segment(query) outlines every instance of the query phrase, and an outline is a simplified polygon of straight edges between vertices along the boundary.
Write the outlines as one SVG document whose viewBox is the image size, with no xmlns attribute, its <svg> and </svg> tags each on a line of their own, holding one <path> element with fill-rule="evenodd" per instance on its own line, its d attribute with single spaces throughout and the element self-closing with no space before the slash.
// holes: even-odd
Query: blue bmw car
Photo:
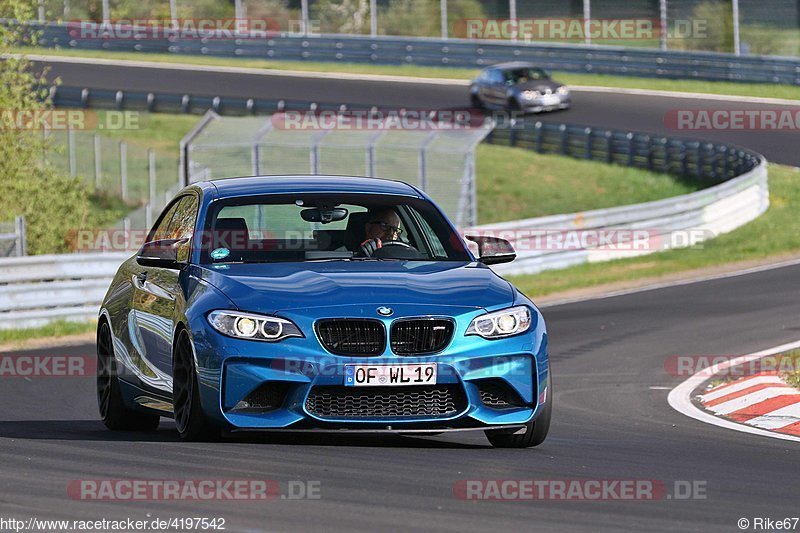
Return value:
<svg viewBox="0 0 800 533">
<path fill-rule="evenodd" d="M 331 176 L 270 176 L 201 182 L 183 189 L 162 212 L 139 252 L 121 265 L 101 306 L 97 336 L 97 394 L 101 419 L 110 430 L 155 430 L 162 415 L 174 418 L 179 435 L 185 440 L 209 440 L 231 431 L 349 431 L 433 434 L 451 431 L 481 430 L 496 447 L 530 447 L 544 442 L 550 423 L 552 396 L 545 323 L 534 303 L 486 266 L 513 260 L 516 253 L 506 240 L 484 236 L 465 237 L 476 242 L 477 257 L 437 206 L 421 190 L 404 183 L 378 179 Z"/>
</svg>

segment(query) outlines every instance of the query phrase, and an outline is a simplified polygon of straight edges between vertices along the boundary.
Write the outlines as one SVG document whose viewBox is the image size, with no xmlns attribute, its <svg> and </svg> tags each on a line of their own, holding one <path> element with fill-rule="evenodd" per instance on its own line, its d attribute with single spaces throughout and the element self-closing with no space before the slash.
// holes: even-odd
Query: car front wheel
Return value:
<svg viewBox="0 0 800 533">
<path fill-rule="evenodd" d="M 499 430 L 487 430 L 485 433 L 489 441 L 494 447 L 501 448 L 524 448 L 537 446 L 544 442 L 547 436 L 549 430 L 553 400 L 551 379 L 548 374 L 548 379 L 547 392 L 548 398 L 539 416 L 526 424 L 524 433 L 517 434 L 519 431 Z"/>
<path fill-rule="evenodd" d="M 191 341 L 187 332 L 183 330 L 179 335 L 175 345 L 173 357 L 173 409 L 176 427 L 181 439 L 188 441 L 213 441 L 219 438 L 219 429 L 209 422 L 201 407 L 199 389 Z"/>
</svg>

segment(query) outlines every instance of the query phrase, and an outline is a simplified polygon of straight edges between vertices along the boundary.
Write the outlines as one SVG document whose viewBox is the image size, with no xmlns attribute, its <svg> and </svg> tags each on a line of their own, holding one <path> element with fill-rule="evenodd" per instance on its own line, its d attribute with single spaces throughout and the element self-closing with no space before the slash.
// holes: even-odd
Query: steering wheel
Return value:
<svg viewBox="0 0 800 533">
<path fill-rule="evenodd" d="M 418 251 L 414 247 L 405 242 L 397 240 L 392 240 L 394 241 L 382 241 L 382 247 L 393 246 L 398 246 L 409 249 L 414 249 L 412 250 Z"/>
</svg>

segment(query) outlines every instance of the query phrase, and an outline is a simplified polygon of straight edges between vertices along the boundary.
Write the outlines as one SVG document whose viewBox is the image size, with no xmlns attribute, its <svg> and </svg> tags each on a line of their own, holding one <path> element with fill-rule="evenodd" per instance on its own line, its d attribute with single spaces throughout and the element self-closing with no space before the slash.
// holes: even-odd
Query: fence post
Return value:
<svg viewBox="0 0 800 533">
<path fill-rule="evenodd" d="M 447 0 L 440 0 L 441 29 L 441 35 L 442 39 L 448 39 L 448 19 L 447 4 Z"/>
<path fill-rule="evenodd" d="M 370 0 L 370 27 L 371 29 L 370 33 L 373 38 L 377 36 L 378 32 L 377 9 L 377 0 Z"/>
<path fill-rule="evenodd" d="M 515 24 L 517 28 L 512 35 L 512 41 L 516 42 L 519 36 L 518 35 L 519 31 L 518 24 L 516 24 L 517 14 L 517 7 L 516 0 L 509 0 L 509 18 L 512 22 L 512 24 Z"/>
<path fill-rule="evenodd" d="M 733 33 L 734 43 L 734 53 L 737 57 L 741 55 L 740 31 L 739 8 L 739 0 L 732 0 Z"/>
<path fill-rule="evenodd" d="M 149 189 L 148 202 L 146 208 L 146 225 L 148 228 L 152 227 L 154 211 L 154 203 L 156 195 L 156 178 L 155 165 L 156 163 L 154 150 L 150 149 L 148 151 L 148 163 L 149 185 Z"/>
<path fill-rule="evenodd" d="M 590 32 L 591 22 L 591 0 L 583 0 L 583 13 L 584 21 L 585 45 L 591 45 L 591 36 Z"/>
<path fill-rule="evenodd" d="M 308 34 L 309 16 L 309 9 L 308 0 L 301 0 L 301 15 L 302 20 L 301 22 L 302 30 L 302 34 L 305 38 Z"/>
<path fill-rule="evenodd" d="M 102 182 L 101 150 L 101 140 L 98 134 L 94 134 L 93 139 L 94 154 L 95 172 L 95 187 L 96 191 L 101 190 Z"/>
<path fill-rule="evenodd" d="M 668 50 L 667 29 L 667 0 L 660 0 L 659 4 L 660 4 L 660 47 L 661 50 Z"/>
<path fill-rule="evenodd" d="M 74 131 L 71 126 L 68 130 L 68 148 L 69 166 L 70 176 L 75 178 L 76 174 L 76 165 L 75 142 Z"/>
<path fill-rule="evenodd" d="M 17 216 L 15 219 L 15 232 L 17 237 L 15 243 L 15 251 L 17 257 L 22 257 L 27 255 L 26 228 L 25 220 L 23 216 Z"/>
<path fill-rule="evenodd" d="M 126 202 L 128 201 L 128 189 L 127 166 L 127 145 L 125 141 L 121 141 L 119 149 L 120 149 L 120 166 L 121 188 L 121 196 L 123 201 Z"/>
</svg>

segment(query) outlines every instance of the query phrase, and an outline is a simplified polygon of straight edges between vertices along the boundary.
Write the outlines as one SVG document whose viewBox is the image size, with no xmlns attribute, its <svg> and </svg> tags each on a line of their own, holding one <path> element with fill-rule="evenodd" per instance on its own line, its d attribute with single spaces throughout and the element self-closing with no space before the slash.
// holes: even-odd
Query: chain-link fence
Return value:
<svg viewBox="0 0 800 533">
<path fill-rule="evenodd" d="M 340 34 L 502 39 L 585 44 L 594 44 L 795 56 L 800 54 L 800 6 L 796 0 L 541 0 L 535 2 L 524 0 L 237 0 L 230 2 L 206 0 L 40 0 L 40 19 L 82 21 L 161 21 L 178 27 L 213 20 L 225 27 L 222 21 L 238 20 L 259 21 L 258 27 L 272 31 L 308 34 Z"/>
<path fill-rule="evenodd" d="M 177 158 L 173 155 L 135 143 L 128 142 L 87 130 L 62 129 L 45 132 L 49 140 L 47 158 L 48 162 L 73 177 L 81 177 L 97 192 L 107 197 L 121 200 L 130 208 L 130 214 L 116 224 L 112 229 L 129 229 L 142 230 L 150 227 L 159 213 L 180 188 Z"/>
<path fill-rule="evenodd" d="M 351 115 L 343 115 L 346 127 L 340 122 L 333 128 L 317 127 L 323 117 L 314 114 L 292 117 L 290 112 L 263 117 L 220 117 L 211 112 L 203 119 L 202 126 L 184 139 L 183 147 L 187 182 L 242 176 L 296 174 L 370 176 L 403 181 L 418 187 L 431 196 L 457 225 L 473 225 L 477 223 L 475 196 L 475 148 L 494 126 L 490 120 L 475 126 L 455 127 L 430 127 L 417 120 L 404 121 L 404 128 L 396 128 L 391 125 L 392 117 L 375 118 L 370 115 L 361 115 L 359 120 Z"/>
</svg>

